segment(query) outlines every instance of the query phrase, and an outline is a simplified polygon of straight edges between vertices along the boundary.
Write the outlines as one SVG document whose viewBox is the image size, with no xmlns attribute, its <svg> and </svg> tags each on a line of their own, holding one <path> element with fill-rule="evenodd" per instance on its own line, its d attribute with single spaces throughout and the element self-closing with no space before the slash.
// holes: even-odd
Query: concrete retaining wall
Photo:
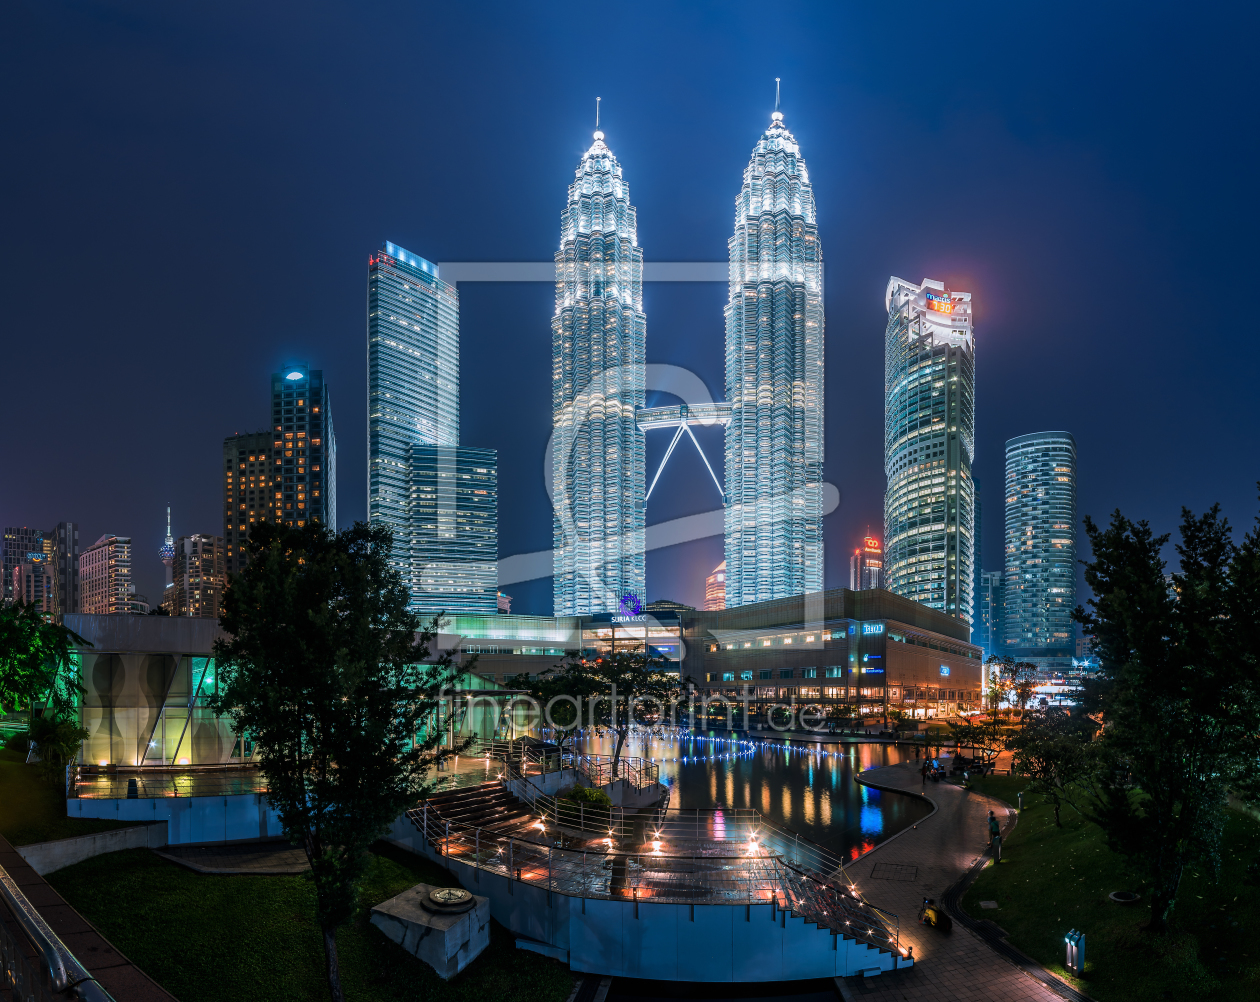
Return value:
<svg viewBox="0 0 1260 1002">
<path fill-rule="evenodd" d="M 73 817 L 88 817 L 140 822 L 167 821 L 167 845 L 263 838 L 282 835 L 278 817 L 262 794 L 240 794 L 224 796 L 98 799 L 79 798 L 67 800 L 67 815 Z"/>
<path fill-rule="evenodd" d="M 151 824 L 18 847 L 17 851 L 38 874 L 45 875 L 95 856 L 131 848 L 156 848 L 167 844 L 167 826 L 165 822 Z"/>
<path fill-rule="evenodd" d="M 672 904 L 579 898 L 548 891 L 545 886 L 513 880 L 437 854 L 423 844 L 418 831 L 403 817 L 391 829 L 389 841 L 447 867 L 466 889 L 489 898 L 492 916 L 516 935 L 548 948 L 546 952 L 568 962 L 574 971 L 643 979 L 709 982 L 771 981 L 851 976 L 866 971 L 887 971 L 910 966 L 912 962 L 858 941 L 839 936 L 769 904 Z"/>
</svg>

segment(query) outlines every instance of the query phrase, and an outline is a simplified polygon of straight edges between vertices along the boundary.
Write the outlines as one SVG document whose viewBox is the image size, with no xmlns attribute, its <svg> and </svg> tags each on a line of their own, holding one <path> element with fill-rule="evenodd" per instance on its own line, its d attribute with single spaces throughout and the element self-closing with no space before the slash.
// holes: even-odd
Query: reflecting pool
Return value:
<svg viewBox="0 0 1260 1002">
<path fill-rule="evenodd" d="M 650 758 L 660 766 L 660 781 L 670 787 L 670 808 L 751 808 L 821 845 L 842 858 L 851 859 L 925 816 L 930 810 L 919 798 L 859 786 L 854 776 L 867 769 L 894 764 L 913 757 L 913 749 L 875 742 L 796 742 L 775 737 L 732 738 L 725 731 L 637 733 L 627 739 L 622 755 Z M 578 750 L 591 754 L 611 755 L 615 742 L 613 735 L 588 732 L 577 739 Z"/>
</svg>

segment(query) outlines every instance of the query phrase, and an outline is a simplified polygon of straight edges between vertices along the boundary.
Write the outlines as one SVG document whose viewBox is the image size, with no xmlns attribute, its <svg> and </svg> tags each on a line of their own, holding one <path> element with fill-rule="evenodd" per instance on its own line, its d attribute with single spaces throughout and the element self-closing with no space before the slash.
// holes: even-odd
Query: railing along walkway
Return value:
<svg viewBox="0 0 1260 1002">
<path fill-rule="evenodd" d="M 900 952 L 898 916 L 866 902 L 848 880 L 839 858 L 801 836 L 773 824 L 754 810 L 650 810 L 631 813 L 535 794 L 528 802 L 540 817 L 526 828 L 518 824 L 513 832 L 452 822 L 426 803 L 406 815 L 440 854 L 484 870 L 578 897 L 681 903 L 773 903 L 823 927 L 881 948 Z M 528 784 L 512 783 L 510 773 L 505 784 L 511 789 Z"/>
</svg>

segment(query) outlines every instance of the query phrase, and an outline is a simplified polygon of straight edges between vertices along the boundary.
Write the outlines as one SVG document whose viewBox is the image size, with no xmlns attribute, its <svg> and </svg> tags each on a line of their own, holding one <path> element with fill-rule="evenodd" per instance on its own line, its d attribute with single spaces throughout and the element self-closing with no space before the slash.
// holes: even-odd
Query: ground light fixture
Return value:
<svg viewBox="0 0 1260 1002">
<path fill-rule="evenodd" d="M 1066 958 L 1065 967 L 1079 977 L 1083 975 L 1085 966 L 1085 933 L 1074 929 L 1069 931 L 1065 938 L 1066 946 Z"/>
</svg>

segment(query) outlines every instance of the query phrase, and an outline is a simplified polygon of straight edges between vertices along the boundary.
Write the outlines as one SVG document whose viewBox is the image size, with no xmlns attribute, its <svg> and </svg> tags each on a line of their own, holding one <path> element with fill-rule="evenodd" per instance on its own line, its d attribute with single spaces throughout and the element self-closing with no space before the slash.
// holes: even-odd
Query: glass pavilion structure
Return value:
<svg viewBox="0 0 1260 1002">
<path fill-rule="evenodd" d="M 1076 444 L 1070 432 L 1055 431 L 1022 435 L 1006 442 L 1004 617 L 1001 645 L 994 645 L 1001 653 L 1051 669 L 1069 669 L 1075 654 L 1075 626 L 1071 616 L 1076 603 Z"/>
<path fill-rule="evenodd" d="M 553 382 L 552 496 L 553 510 L 553 589 L 556 616 L 638 611 L 645 597 L 645 437 L 636 422 L 636 411 L 645 404 L 645 317 L 642 300 L 643 250 L 637 245 L 637 218 L 620 165 L 599 130 L 576 170 L 561 221 L 560 247 L 556 254 L 556 301 L 552 322 Z"/>
<path fill-rule="evenodd" d="M 971 293 L 948 291 L 941 282 L 925 279 L 920 286 L 893 276 L 886 290 L 885 391 L 885 587 L 890 591 L 970 623 L 973 615 L 974 485 L 972 478 L 975 420 L 975 367 Z"/>
<path fill-rule="evenodd" d="M 726 390 L 732 416 L 725 435 L 725 603 L 727 608 L 822 590 L 824 567 L 822 522 L 823 404 L 823 346 L 822 259 L 812 185 L 797 143 L 776 109 L 770 125 L 754 147 L 736 203 L 735 231 L 729 242 L 729 296 L 726 308 Z"/>
</svg>

